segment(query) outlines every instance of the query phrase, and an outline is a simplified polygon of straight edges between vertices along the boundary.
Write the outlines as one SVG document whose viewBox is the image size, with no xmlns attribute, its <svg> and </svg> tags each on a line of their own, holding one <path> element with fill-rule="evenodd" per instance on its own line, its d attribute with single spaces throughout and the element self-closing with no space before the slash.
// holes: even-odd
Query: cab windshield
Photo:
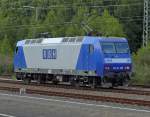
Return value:
<svg viewBox="0 0 150 117">
<path fill-rule="evenodd" d="M 129 53 L 129 48 L 128 43 L 122 42 L 103 42 L 101 43 L 102 51 L 105 53 Z"/>
</svg>

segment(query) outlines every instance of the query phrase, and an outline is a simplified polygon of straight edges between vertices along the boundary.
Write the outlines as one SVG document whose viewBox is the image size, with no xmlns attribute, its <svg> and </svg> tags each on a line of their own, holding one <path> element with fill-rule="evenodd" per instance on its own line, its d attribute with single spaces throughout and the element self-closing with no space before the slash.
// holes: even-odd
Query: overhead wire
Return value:
<svg viewBox="0 0 150 117">
<path fill-rule="evenodd" d="M 73 25 L 71 24 L 76 25 L 80 25 L 80 23 L 76 22 L 66 22 L 62 23 L 52 23 L 42 24 L 40 27 L 40 24 L 35 24 L 25 25 L 11 26 L 7 26 L 5 27 L 4 25 L 4 28 L 1 28 L 6 31 L 7 30 L 12 30 L 10 29 L 17 30 L 20 28 L 26 28 L 27 27 L 32 28 L 30 27 L 35 28 L 39 28 L 39 27 L 43 28 L 47 28 L 45 26 L 49 27 L 50 26 L 58 26 L 69 25 Z M 119 21 L 130 22 L 135 21 L 139 21 L 144 20 L 142 18 L 139 18 L 135 19 L 131 19 L 125 20 L 121 20 Z M 116 22 L 114 21 L 104 21 L 107 22 Z M 100 22 L 98 23 L 102 23 L 104 22 Z M 15 28 L 17 29 L 14 29 Z"/>
<path fill-rule="evenodd" d="M 79 2 L 80 1 L 76 2 L 76 0 L 74 1 L 68 2 L 64 1 L 62 2 L 61 0 L 59 4 L 68 5 L 72 5 L 73 2 L 74 5 L 79 4 L 84 4 L 82 5 L 87 4 L 99 4 L 105 2 L 115 2 L 117 1 L 115 0 L 110 0 L 96 1 L 93 0 L 84 2 L 82 0 Z M 7 3 L 11 5 L 18 4 L 22 3 L 20 4 L 25 3 L 29 2 L 29 4 L 32 4 L 32 1 L 23 0 L 19 1 L 15 1 L 13 0 L 13 2 L 9 2 Z M 47 2 L 52 3 L 56 3 L 54 1 L 56 0 L 51 1 L 53 0 Z M 117 2 L 121 2 L 125 0 L 118 0 Z M 142 3 L 143 3 L 141 0 L 141 2 L 138 0 L 137 0 L 136 4 L 137 2 Z M 43 1 L 42 3 L 48 3 L 44 1 Z M 135 2 L 135 1 L 134 0 L 134 2 Z M 130 3 L 131 3 L 131 2 L 130 1 Z"/>
<path fill-rule="evenodd" d="M 85 2 L 78 4 L 80 3 L 78 3 L 71 5 L 73 4 L 64 4 L 64 6 L 60 5 L 52 5 L 47 7 L 31 6 L 30 6 L 27 8 L 22 7 L 24 6 L 20 7 L 11 7 L 6 10 L 11 10 L 15 9 L 16 11 L 16 9 L 20 10 L 25 9 L 30 9 L 30 7 L 34 9 L 35 8 L 47 10 L 55 8 L 70 8 L 77 7 L 81 7 L 85 4 L 89 4 L 88 3 L 88 2 L 83 3 Z M 138 2 L 137 3 L 127 4 L 121 4 L 105 5 L 86 5 L 86 7 L 95 8 L 100 8 L 115 7 L 123 7 L 134 6 L 138 6 L 144 3 Z M 143 20 L 143 16 L 135 16 L 131 17 L 116 17 L 119 18 L 119 21 L 130 22 L 137 21 L 141 21 Z M 4 26 L 3 30 L 11 30 L 11 28 L 23 28 L 27 27 L 40 28 L 41 26 L 30 24 L 31 25 L 26 25 L 10 26 Z M 42 24 L 42 28 L 45 25 L 66 25 L 66 23 L 63 24 L 60 24 L 55 23 L 51 24 Z M 23 1 L 19 2 L 21 1 L 17 2 L 15 3 L 20 3 Z M 113 1 L 111 0 L 104 0 L 107 1 Z M 89 2 L 89 3 L 93 3 L 94 2 Z M 18 29 L 14 29 L 12 30 L 16 30 Z M 71 23 L 67 23 L 68 24 L 69 24 Z M 12 4 L 14 4 L 13 2 Z M 109 22 L 111 22 L 110 20 Z"/>
</svg>

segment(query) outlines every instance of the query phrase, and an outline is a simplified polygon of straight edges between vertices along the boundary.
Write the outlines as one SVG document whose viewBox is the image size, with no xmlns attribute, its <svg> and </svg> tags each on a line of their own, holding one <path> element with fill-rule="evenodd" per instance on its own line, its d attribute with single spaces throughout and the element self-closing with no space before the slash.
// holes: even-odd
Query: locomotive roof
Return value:
<svg viewBox="0 0 150 117">
<path fill-rule="evenodd" d="M 29 45 L 36 44 L 54 44 L 70 42 L 78 43 L 82 43 L 82 42 L 86 37 L 88 38 L 97 39 L 101 41 L 99 42 L 127 42 L 127 39 L 120 37 L 100 37 L 84 36 L 79 36 L 75 37 L 67 37 L 51 38 L 42 38 L 32 39 L 28 39 L 22 40 L 17 42 L 17 46 Z"/>
<path fill-rule="evenodd" d="M 100 41 L 103 42 L 127 42 L 127 39 L 122 37 L 100 37 Z"/>
</svg>

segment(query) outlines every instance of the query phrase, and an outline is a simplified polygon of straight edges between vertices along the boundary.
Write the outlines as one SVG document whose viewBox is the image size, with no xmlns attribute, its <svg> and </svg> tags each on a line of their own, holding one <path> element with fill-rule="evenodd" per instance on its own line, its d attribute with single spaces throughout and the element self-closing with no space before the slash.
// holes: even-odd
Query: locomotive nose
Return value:
<svg viewBox="0 0 150 117">
<path fill-rule="evenodd" d="M 119 71 L 117 72 L 122 71 L 131 71 L 132 68 L 130 64 L 105 64 L 104 67 L 105 72 L 106 71 L 110 71 L 114 72 L 117 71 L 115 72 Z"/>
<path fill-rule="evenodd" d="M 112 59 L 113 58 L 109 59 L 105 59 L 104 70 L 104 71 L 108 72 L 106 71 L 110 72 L 110 71 L 114 72 L 127 71 L 125 72 L 131 71 L 132 67 L 131 63 L 131 59 L 129 58 L 122 58 L 116 59 L 118 58 Z"/>
</svg>

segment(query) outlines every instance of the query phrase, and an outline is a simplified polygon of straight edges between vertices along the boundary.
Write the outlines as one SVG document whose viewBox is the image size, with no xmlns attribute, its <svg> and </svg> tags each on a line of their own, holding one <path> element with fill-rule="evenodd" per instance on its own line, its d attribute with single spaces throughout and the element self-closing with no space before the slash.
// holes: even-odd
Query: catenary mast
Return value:
<svg viewBox="0 0 150 117">
<path fill-rule="evenodd" d="M 150 15 L 149 17 L 150 11 L 150 6 L 149 8 L 150 2 L 149 0 L 144 0 L 144 15 L 143 19 L 144 17 L 143 22 L 143 47 L 147 46 L 149 35 L 149 31 L 150 25 L 149 27 L 150 20 L 149 22 L 150 18 Z"/>
</svg>

